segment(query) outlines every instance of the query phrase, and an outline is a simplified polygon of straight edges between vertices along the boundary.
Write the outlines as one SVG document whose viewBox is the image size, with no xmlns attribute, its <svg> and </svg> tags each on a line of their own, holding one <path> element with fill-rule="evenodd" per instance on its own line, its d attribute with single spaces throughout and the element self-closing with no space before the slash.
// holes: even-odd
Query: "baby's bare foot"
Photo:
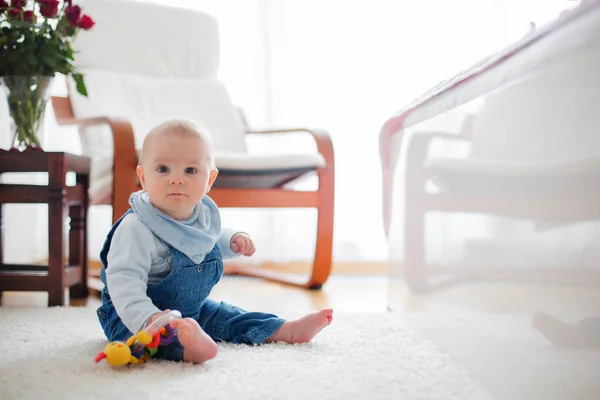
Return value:
<svg viewBox="0 0 600 400">
<path fill-rule="evenodd" d="M 291 321 L 286 321 L 272 336 L 267 339 L 267 342 L 286 342 L 292 344 L 310 342 L 312 338 L 318 334 L 321 330 L 330 324 L 333 318 L 333 309 L 325 309 L 323 310 L 309 314 L 299 319 Z"/>
<path fill-rule="evenodd" d="M 195 363 L 202 363 L 216 357 L 218 351 L 217 344 L 206 334 L 195 320 L 190 318 L 185 318 L 171 322 L 171 326 L 177 330 L 177 336 L 179 341 L 184 348 L 184 361 Z"/>
</svg>

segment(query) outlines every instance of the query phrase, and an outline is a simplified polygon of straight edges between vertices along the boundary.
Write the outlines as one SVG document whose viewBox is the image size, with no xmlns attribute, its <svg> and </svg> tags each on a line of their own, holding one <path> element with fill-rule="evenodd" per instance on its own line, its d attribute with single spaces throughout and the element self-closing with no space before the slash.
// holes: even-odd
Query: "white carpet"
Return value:
<svg viewBox="0 0 600 400">
<path fill-rule="evenodd" d="M 433 341 L 439 350 L 451 357 L 452 360 L 463 368 L 495 399 L 526 400 L 538 399 L 551 400 L 600 400 L 600 348 L 560 348 L 553 345 L 537 331 L 532 328 L 532 314 L 523 312 L 489 313 L 467 310 L 463 308 L 449 306 L 442 311 L 428 312 L 414 312 L 403 315 L 403 320 L 413 328 L 426 333 L 427 338 Z M 565 321 L 574 322 L 579 318 L 573 316 Z"/>
<path fill-rule="evenodd" d="M 336 314 L 332 325 L 322 332 L 311 344 L 295 345 L 275 344 L 255 347 L 242 345 L 220 344 L 220 356 L 204 365 L 194 365 L 154 360 L 147 365 L 113 369 L 104 363 L 94 364 L 94 357 L 106 343 L 99 326 L 93 308 L 32 308 L 0 307 L 0 396 L 3 400 L 22 399 L 92 399 L 108 398 L 114 400 L 123 398 L 268 399 L 462 399 L 488 399 L 487 393 L 432 343 L 396 315 L 388 314 Z"/>
</svg>

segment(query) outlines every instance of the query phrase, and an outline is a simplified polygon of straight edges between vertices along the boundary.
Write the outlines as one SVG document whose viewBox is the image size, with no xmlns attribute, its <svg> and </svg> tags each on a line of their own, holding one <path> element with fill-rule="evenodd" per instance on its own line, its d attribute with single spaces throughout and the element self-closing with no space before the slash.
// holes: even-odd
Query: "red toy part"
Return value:
<svg viewBox="0 0 600 400">
<path fill-rule="evenodd" d="M 153 337 L 152 341 L 145 346 L 148 348 L 157 348 L 160 342 L 160 331 L 153 336 Z"/>
</svg>

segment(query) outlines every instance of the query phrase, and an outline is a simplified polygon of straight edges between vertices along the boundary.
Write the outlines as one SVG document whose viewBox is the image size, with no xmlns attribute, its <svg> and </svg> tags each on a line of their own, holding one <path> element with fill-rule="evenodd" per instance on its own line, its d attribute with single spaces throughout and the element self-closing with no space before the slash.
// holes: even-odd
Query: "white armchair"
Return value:
<svg viewBox="0 0 600 400">
<path fill-rule="evenodd" d="M 150 128 L 167 117 L 182 116 L 191 118 L 207 127 L 214 138 L 219 175 L 209 196 L 221 207 L 312 207 L 318 209 L 317 241 L 313 270 L 309 277 L 300 281 L 254 268 L 227 266 L 226 272 L 259 277 L 309 288 L 320 288 L 330 275 L 332 252 L 334 185 L 334 153 L 330 137 L 325 131 L 306 128 L 255 132 L 249 131 L 240 112 L 234 105 L 224 85 L 217 77 L 219 65 L 219 35 L 217 21 L 214 17 L 198 11 L 126 0 L 79 1 L 86 13 L 93 16 L 96 22 L 94 28 L 76 40 L 77 62 L 85 76 L 89 97 L 83 97 L 70 88 L 68 97 L 52 98 L 56 119 L 60 125 L 78 124 L 84 154 L 92 157 L 91 204 L 108 204 L 113 206 L 113 222 L 127 210 L 129 195 L 139 187 L 135 170 L 141 145 Z M 304 131 L 314 137 L 319 152 L 312 154 L 253 155 L 248 152 L 245 141 L 247 133 L 270 134 Z M 318 174 L 318 189 L 314 191 L 287 190 L 283 185 L 311 172 Z M 156 32 L 157 22 L 162 25 L 160 33 Z"/>
<path fill-rule="evenodd" d="M 596 38 L 600 36 L 600 3 L 594 2 L 528 37 L 462 72 L 386 121 L 380 136 L 380 144 L 384 183 L 384 223 L 390 246 L 390 276 L 402 276 L 413 290 L 422 290 L 448 283 L 456 279 L 501 277 L 526 280 L 548 278 L 599 283 L 600 275 L 595 269 L 551 265 L 543 270 L 537 266 L 508 268 L 500 262 L 498 268 L 465 267 L 461 265 L 451 269 L 427 263 L 426 234 L 426 218 L 433 213 L 482 214 L 532 222 L 537 230 L 600 221 L 600 114 L 597 106 L 600 101 L 600 47 Z M 477 100 L 477 109 L 468 121 L 467 128 L 456 132 L 431 130 L 426 124 L 441 116 L 461 115 L 472 100 Z M 459 157 L 454 154 L 432 157 L 432 148 L 439 138 L 450 144 L 468 144 L 467 157 Z"/>
</svg>

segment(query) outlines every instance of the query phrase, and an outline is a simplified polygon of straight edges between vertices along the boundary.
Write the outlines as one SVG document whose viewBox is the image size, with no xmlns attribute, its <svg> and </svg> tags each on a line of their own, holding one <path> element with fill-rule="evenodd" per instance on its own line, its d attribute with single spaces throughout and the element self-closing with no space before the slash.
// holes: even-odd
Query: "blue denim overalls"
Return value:
<svg viewBox="0 0 600 400">
<path fill-rule="evenodd" d="M 167 244 L 171 252 L 173 261 L 170 274 L 158 283 L 147 288 L 147 295 L 160 310 L 168 309 L 180 311 L 183 317 L 189 317 L 195 319 L 206 333 L 215 341 L 226 341 L 235 343 L 256 344 L 263 343 L 286 321 L 272 314 L 257 312 L 248 312 L 223 302 L 218 303 L 207 298 L 214 286 L 221 278 L 223 271 L 223 264 L 220 248 L 217 243 L 200 264 L 196 264 L 180 251 Z M 100 256 L 103 266 L 100 276 L 105 286 L 101 294 L 103 303 L 97 310 L 98 318 L 106 336 L 111 341 L 119 340 L 124 341 L 132 335 L 117 314 L 106 286 L 107 257 L 115 230 L 125 216 L 133 211 L 131 209 L 112 226 L 101 251 Z M 180 362 L 183 358 L 183 348 L 177 340 L 168 346 L 159 346 L 156 357 Z"/>
</svg>

